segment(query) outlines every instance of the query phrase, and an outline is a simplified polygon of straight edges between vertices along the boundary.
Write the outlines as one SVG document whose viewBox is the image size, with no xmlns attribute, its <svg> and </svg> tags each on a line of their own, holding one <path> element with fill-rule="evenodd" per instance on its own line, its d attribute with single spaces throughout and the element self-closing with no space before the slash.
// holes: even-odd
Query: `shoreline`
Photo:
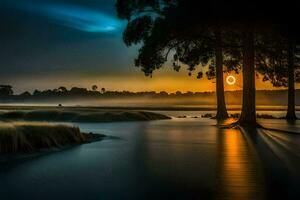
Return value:
<svg viewBox="0 0 300 200">
<path fill-rule="evenodd" d="M 82 145 L 101 141 L 105 139 L 105 138 L 109 138 L 111 137 L 101 134 L 93 134 L 99 136 L 95 138 L 79 144 L 73 144 L 62 146 L 64 147 L 56 148 L 42 149 L 32 152 L 27 152 L 29 153 L 24 152 L 16 153 L 0 154 L 0 164 L 5 164 L 20 163 L 33 159 L 52 154 L 57 153 L 59 153 L 68 150 L 78 147 Z M 86 133 L 81 133 L 84 134 L 88 134 Z"/>
<path fill-rule="evenodd" d="M 0 120 L 5 121 L 29 121 L 33 122 L 36 121 L 59 122 L 76 122 L 74 123 L 83 122 L 95 123 L 108 122 L 124 122 L 139 121 L 143 121 L 164 120 L 171 119 L 171 117 L 159 113 L 153 112 L 134 110 L 117 110 L 109 109 L 111 110 L 104 109 L 106 110 L 83 108 L 60 108 L 54 107 L 50 108 L 40 107 L 32 107 L 28 108 L 20 107 L 15 107 L 12 109 L 8 109 L 0 111 Z"/>
<path fill-rule="evenodd" d="M 78 127 L 52 123 L 36 122 L 0 122 L 0 163 L 11 161 L 18 161 L 25 160 L 54 152 L 59 152 L 84 144 L 100 141 L 107 137 L 107 136 L 103 134 L 87 133 L 81 131 Z"/>
<path fill-rule="evenodd" d="M 0 104 L 0 110 L 12 110 L 16 111 L 20 110 L 43 109 L 59 110 L 70 109 L 74 110 L 86 109 L 90 109 L 96 111 L 107 111 L 111 110 L 116 111 L 127 111 L 125 110 L 132 111 L 216 111 L 216 106 L 212 105 L 187 106 L 88 106 L 80 105 L 76 106 L 70 105 L 71 106 L 65 105 L 67 106 L 47 105 L 12 105 L 14 104 L 6 105 Z M 286 105 L 266 106 L 268 105 L 258 105 L 256 108 L 257 111 L 286 111 L 287 107 Z M 241 111 L 241 106 L 239 105 L 228 105 L 227 108 L 228 111 Z M 300 106 L 296 106 L 295 110 L 300 112 Z"/>
<path fill-rule="evenodd" d="M 38 122 L 0 122 L 0 155 L 6 155 L 22 153 L 29 153 L 42 151 L 52 149 L 62 149 L 67 146 L 77 145 L 91 142 L 103 138 L 105 135 L 102 134 L 86 133 L 80 131 L 79 127 L 59 124 L 52 123 Z"/>
</svg>

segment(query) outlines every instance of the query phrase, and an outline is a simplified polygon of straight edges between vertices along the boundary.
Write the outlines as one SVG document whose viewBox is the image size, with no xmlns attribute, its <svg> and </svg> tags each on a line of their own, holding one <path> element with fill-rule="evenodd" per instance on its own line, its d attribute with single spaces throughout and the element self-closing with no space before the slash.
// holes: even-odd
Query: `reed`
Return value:
<svg viewBox="0 0 300 200">
<path fill-rule="evenodd" d="M 71 145 L 81 144 L 87 142 L 91 139 L 95 138 L 95 134 L 87 134 L 81 133 L 79 128 L 71 126 L 46 123 L 15 122 L 10 123 L 4 122 L 0 122 L 0 153 L 7 153 L 30 152 L 34 152 L 38 150 L 54 148 L 62 148 L 66 146 Z"/>
</svg>

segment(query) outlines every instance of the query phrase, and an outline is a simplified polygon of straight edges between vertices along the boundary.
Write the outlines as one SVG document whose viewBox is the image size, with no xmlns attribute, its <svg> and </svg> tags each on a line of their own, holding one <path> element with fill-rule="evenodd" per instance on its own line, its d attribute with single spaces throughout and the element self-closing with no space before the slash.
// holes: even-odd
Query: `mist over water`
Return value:
<svg viewBox="0 0 300 200">
<path fill-rule="evenodd" d="M 0 104 L 1 105 L 23 105 L 40 106 L 38 105 L 47 106 L 56 106 L 60 104 L 67 106 L 85 106 L 108 107 L 204 107 L 212 107 L 212 108 L 216 107 L 216 99 L 213 95 L 209 94 L 209 95 L 197 97 L 184 97 L 178 96 L 170 97 L 155 97 L 151 96 L 131 97 L 122 96 L 118 97 L 73 97 L 63 98 L 49 97 L 46 99 L 42 99 L 18 101 L 13 101 L 7 102 Z M 266 97 L 264 98 L 259 96 L 256 101 L 257 107 L 272 108 L 276 109 L 287 106 L 287 98 L 279 99 L 273 99 L 270 97 Z M 229 109 L 233 108 L 237 108 L 241 107 L 242 102 L 239 97 L 231 97 L 226 98 L 226 104 Z M 296 105 L 300 106 L 300 102 L 296 101 Z"/>
</svg>

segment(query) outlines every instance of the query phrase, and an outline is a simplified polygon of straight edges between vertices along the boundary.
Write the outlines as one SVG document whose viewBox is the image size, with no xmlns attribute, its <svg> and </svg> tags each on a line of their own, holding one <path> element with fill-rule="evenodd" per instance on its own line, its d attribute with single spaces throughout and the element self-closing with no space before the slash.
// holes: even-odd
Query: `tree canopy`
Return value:
<svg viewBox="0 0 300 200">
<path fill-rule="evenodd" d="M 256 124 L 255 113 L 255 66 L 264 75 L 264 79 L 272 80 L 274 84 L 284 83 L 285 79 L 284 60 L 285 56 L 281 49 L 274 45 L 282 46 L 282 42 L 269 42 L 283 39 L 293 43 L 298 40 L 299 34 L 295 34 L 295 29 L 298 5 L 292 4 L 289 0 L 282 2 L 250 0 L 243 1 L 231 0 L 196 1 L 192 0 L 118 0 L 116 6 L 119 17 L 128 21 L 123 37 L 125 45 L 142 44 L 134 64 L 150 77 L 155 70 L 160 68 L 168 61 L 169 55 L 173 56 L 172 62 L 174 70 L 179 71 L 182 65 L 186 65 L 190 75 L 199 66 L 209 66 L 207 73 L 208 78 L 214 78 L 217 74 L 217 92 L 224 89 L 218 80 L 222 77 L 223 63 L 228 71 L 233 70 L 237 72 L 243 68 L 243 101 L 242 112 L 239 123 Z M 202 68 L 197 73 L 198 79 L 203 77 Z M 219 99 L 225 98 L 221 95 Z"/>
</svg>

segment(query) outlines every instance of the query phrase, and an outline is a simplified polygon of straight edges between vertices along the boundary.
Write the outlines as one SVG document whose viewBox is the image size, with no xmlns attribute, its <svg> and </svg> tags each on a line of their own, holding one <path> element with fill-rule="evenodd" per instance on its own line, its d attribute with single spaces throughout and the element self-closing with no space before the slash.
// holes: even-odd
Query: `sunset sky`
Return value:
<svg viewBox="0 0 300 200">
<path fill-rule="evenodd" d="M 114 8 L 114 0 L 0 0 L 0 44 L 1 59 L 0 64 L 0 84 L 12 84 L 17 93 L 27 90 L 52 88 L 62 86 L 70 87 L 77 86 L 90 88 L 93 83 L 108 90 L 155 91 L 160 91 L 164 90 L 170 92 L 179 91 L 210 91 L 214 90 L 215 85 L 212 81 L 196 79 L 196 75 L 188 78 L 186 69 L 182 69 L 180 73 L 174 72 L 168 64 L 160 71 L 155 72 L 153 78 L 145 77 L 141 71 L 133 66 L 133 61 L 137 53 L 138 47 L 127 48 L 122 41 L 122 32 L 127 22 L 117 19 Z M 241 89 L 242 83 L 241 77 L 237 76 L 237 84 L 233 86 L 226 85 L 224 89 L 231 90 Z M 257 89 L 273 89 L 269 83 L 262 83 L 258 78 L 257 83 Z"/>
</svg>

